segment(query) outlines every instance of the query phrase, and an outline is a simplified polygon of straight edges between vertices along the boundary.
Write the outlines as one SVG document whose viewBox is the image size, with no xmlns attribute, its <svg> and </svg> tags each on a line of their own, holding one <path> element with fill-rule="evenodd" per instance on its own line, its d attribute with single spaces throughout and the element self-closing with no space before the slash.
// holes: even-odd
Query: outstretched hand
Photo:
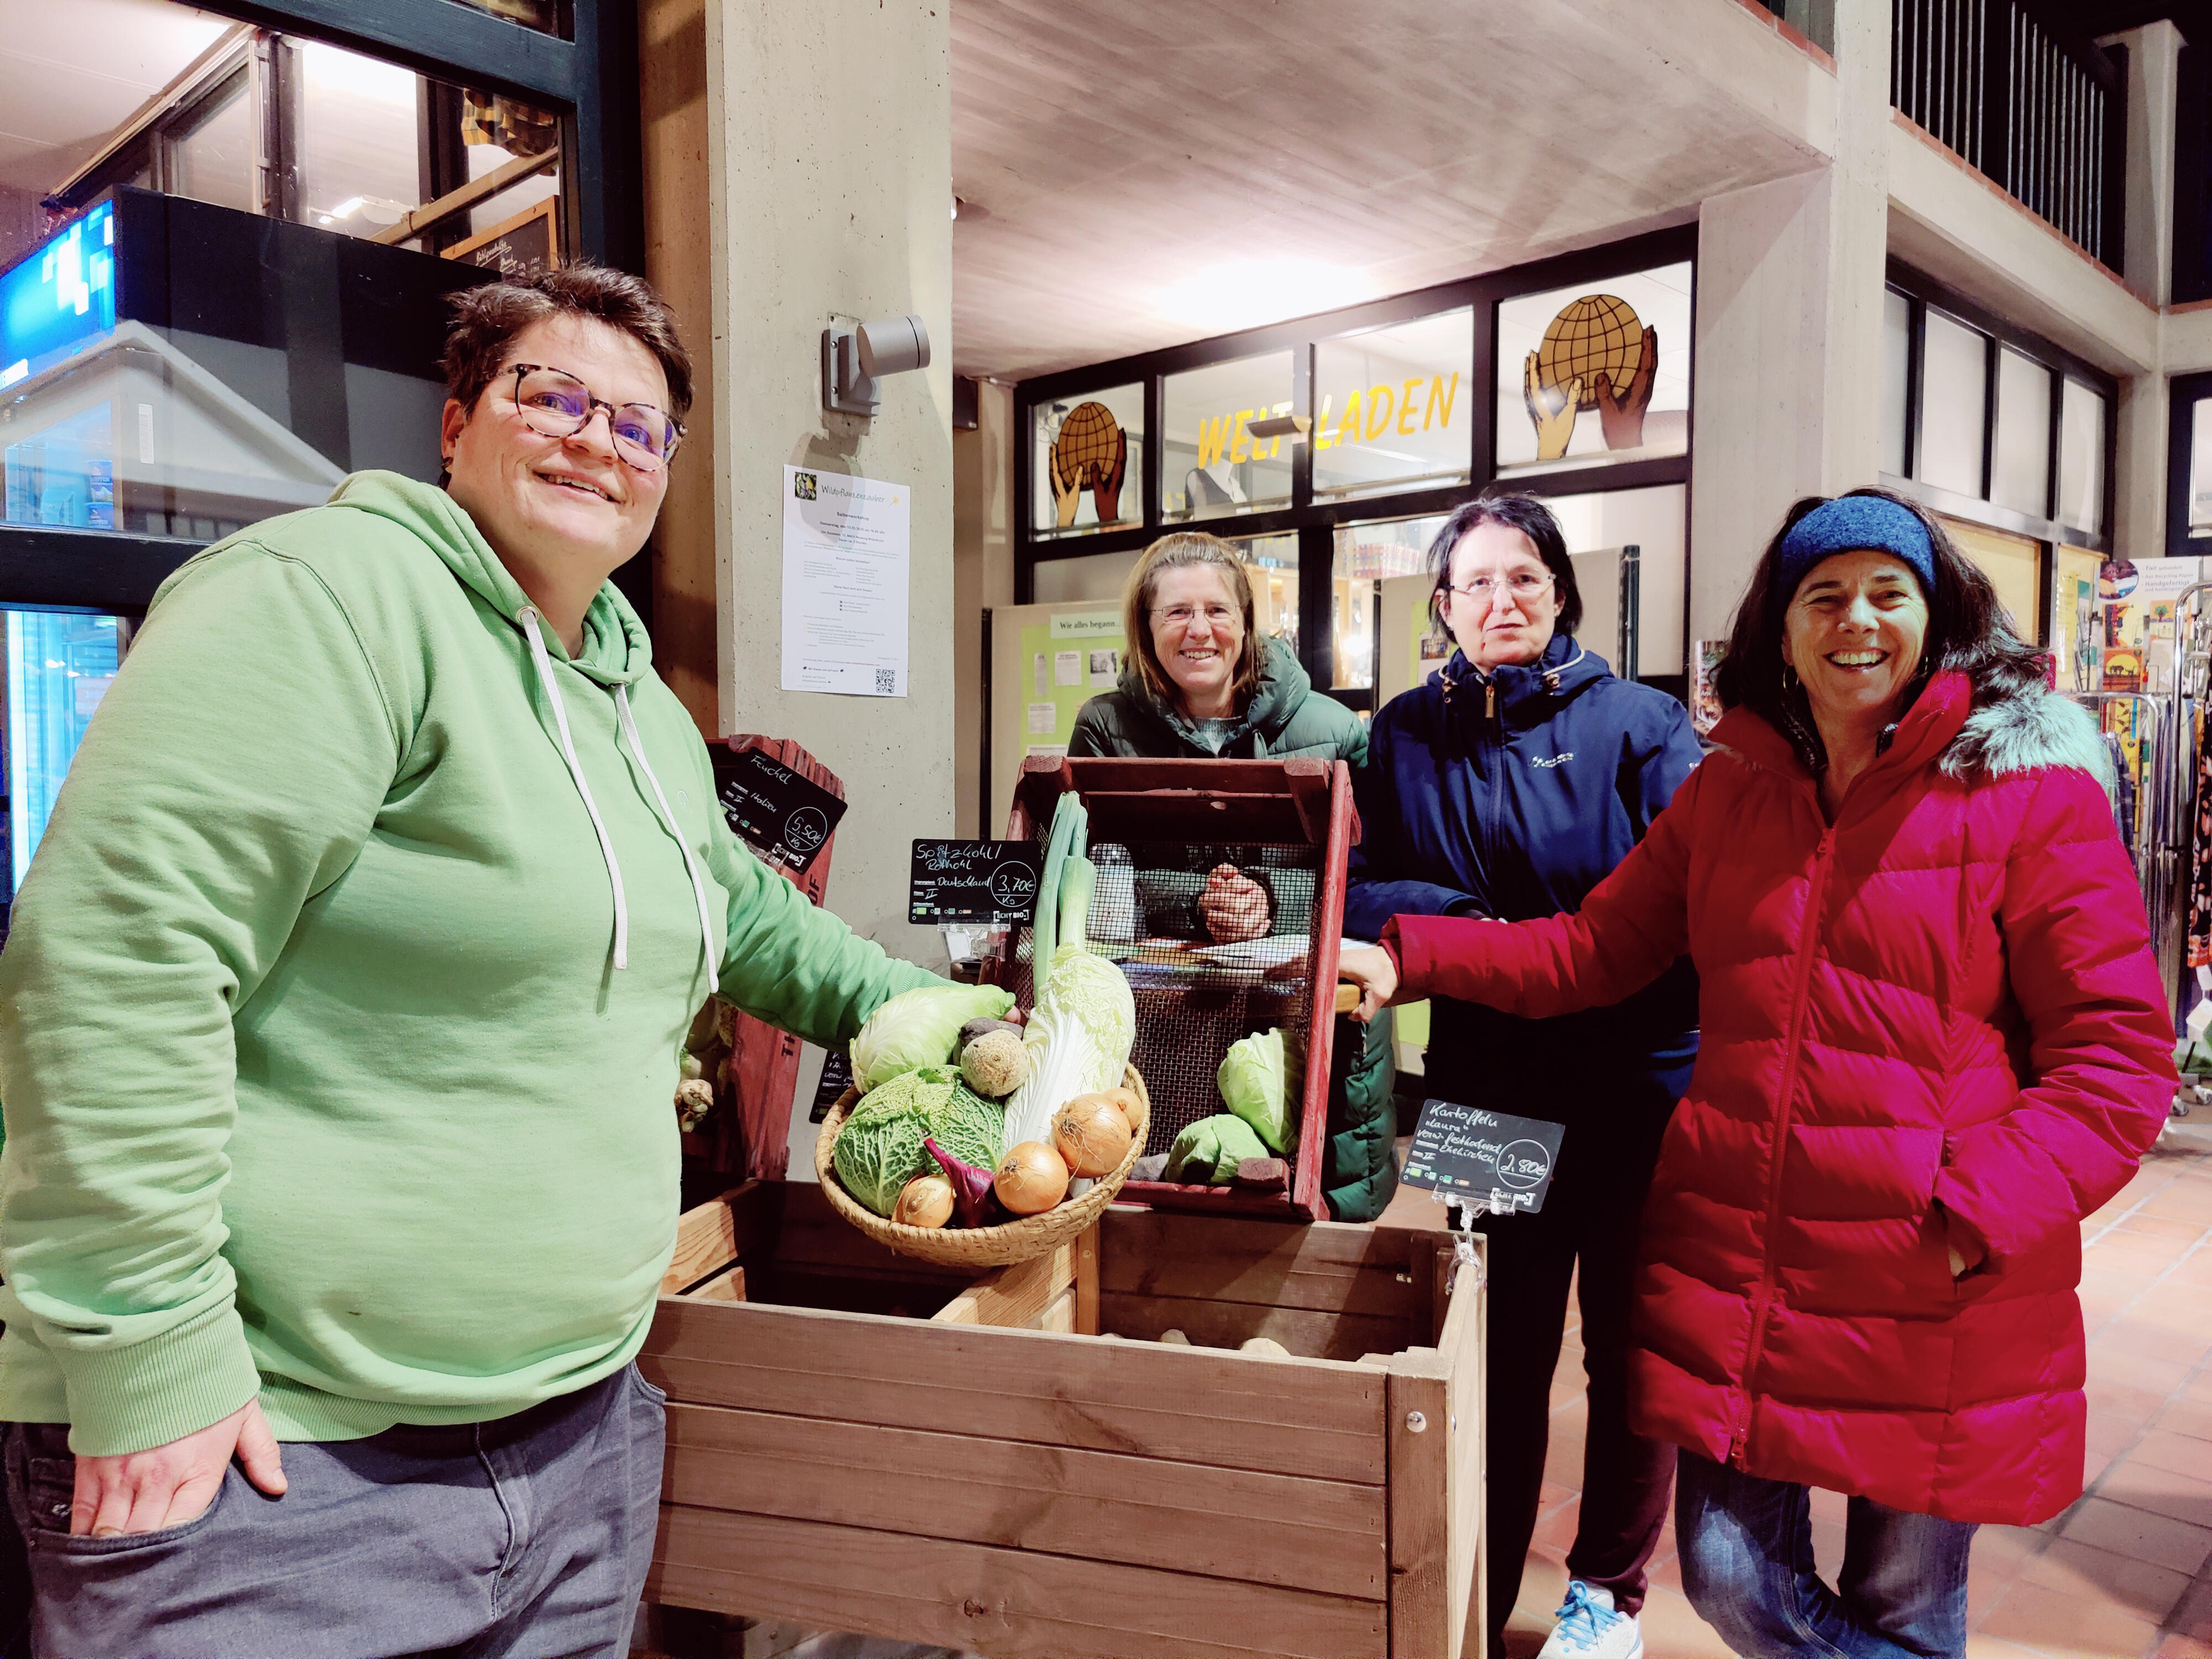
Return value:
<svg viewBox="0 0 2212 1659">
<path fill-rule="evenodd" d="M 1079 503 L 1084 468 L 1080 465 L 1072 468 L 1072 476 L 1063 477 L 1058 454 L 1053 453 L 1048 456 L 1048 466 L 1055 501 L 1057 527 L 1065 528 L 1073 526 Z"/>
<path fill-rule="evenodd" d="M 1572 438 L 1584 381 L 1577 375 L 1565 388 L 1547 388 L 1540 381 L 1537 352 L 1529 352 L 1524 365 L 1524 399 L 1536 434 L 1538 460 L 1551 460 L 1564 457 Z"/>
<path fill-rule="evenodd" d="M 1601 427 L 1607 448 L 1614 451 L 1641 447 L 1644 419 L 1652 395 L 1658 356 L 1656 327 L 1645 328 L 1640 360 L 1625 398 L 1616 398 L 1610 374 L 1600 372 L 1595 390 Z"/>
<path fill-rule="evenodd" d="M 1340 978 L 1359 986 L 1363 993 L 1360 1002 L 1352 1012 L 1352 1017 L 1364 1024 L 1370 1021 L 1383 1008 L 1396 1000 L 1400 983 L 1396 963 L 1389 951 L 1378 946 L 1363 946 L 1343 950 L 1340 954 L 1338 971 Z"/>
<path fill-rule="evenodd" d="M 80 1455 L 76 1459 L 70 1534 L 107 1537 L 146 1533 L 183 1524 L 198 1517 L 215 1501 L 234 1455 L 256 1488 L 274 1497 L 288 1489 L 276 1440 L 256 1400 L 215 1424 L 166 1444 L 134 1453 L 107 1455 Z"/>
</svg>

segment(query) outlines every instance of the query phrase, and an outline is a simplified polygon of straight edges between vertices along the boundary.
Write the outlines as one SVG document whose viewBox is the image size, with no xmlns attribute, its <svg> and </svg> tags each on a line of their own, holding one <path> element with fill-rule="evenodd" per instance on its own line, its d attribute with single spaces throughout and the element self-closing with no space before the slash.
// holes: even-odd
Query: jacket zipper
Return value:
<svg viewBox="0 0 2212 1659">
<path fill-rule="evenodd" d="M 1821 908 L 1837 830 L 1827 826 L 1818 846 L 1807 890 L 1804 931 L 1793 974 L 1790 1024 L 1784 1061 L 1774 1109 L 1770 1182 L 1761 1280 L 1753 1311 L 1741 1382 L 1741 1401 L 1729 1447 L 1728 1461 L 1741 1468 L 1747 1444 L 1753 1403 L 1753 1377 L 1759 1361 L 1775 1288 L 1778 1218 L 1791 1101 L 1801 1062 L 1810 978 L 1821 926 Z"/>
</svg>

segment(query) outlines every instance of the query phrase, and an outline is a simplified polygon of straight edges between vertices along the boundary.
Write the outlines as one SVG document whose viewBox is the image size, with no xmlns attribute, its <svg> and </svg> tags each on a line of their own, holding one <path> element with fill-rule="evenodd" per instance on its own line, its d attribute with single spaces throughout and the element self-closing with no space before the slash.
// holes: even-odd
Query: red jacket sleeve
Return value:
<svg viewBox="0 0 2212 1659">
<path fill-rule="evenodd" d="M 1999 914 L 2012 992 L 2028 1024 L 2033 1080 L 2006 1115 L 1959 1132 L 1948 1140 L 1933 1195 L 2000 1266 L 2068 1232 L 2126 1184 L 2167 1117 L 2177 1081 L 2171 1055 L 2174 1036 L 2165 990 L 2152 954 L 2139 886 L 2117 835 L 2108 799 L 2087 772 L 2056 769 L 2039 779 L 2008 862 Z"/>
<path fill-rule="evenodd" d="M 1402 992 L 1411 995 L 1435 994 L 1486 1005 L 1522 1018 L 1540 1018 L 1616 1003 L 1650 983 L 1686 951 L 1686 888 L 1695 805 L 1711 764 L 1694 770 L 1630 854 L 1588 895 L 1579 912 L 1512 924 L 1478 919 L 1404 915 L 1391 918 L 1382 941 L 1397 960 Z"/>
</svg>

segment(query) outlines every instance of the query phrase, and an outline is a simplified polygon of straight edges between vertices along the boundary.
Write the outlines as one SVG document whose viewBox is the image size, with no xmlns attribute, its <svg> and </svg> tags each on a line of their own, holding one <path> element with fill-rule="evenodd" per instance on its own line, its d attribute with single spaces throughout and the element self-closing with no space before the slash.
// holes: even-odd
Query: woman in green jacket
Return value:
<svg viewBox="0 0 2212 1659">
<path fill-rule="evenodd" d="M 653 671 L 645 629 L 609 578 L 650 533 L 682 436 L 690 368 L 666 307 L 636 277 L 581 266 L 469 291 L 447 341 L 443 488 L 375 471 L 349 477 L 325 506 L 262 522 L 198 555 L 166 582 L 87 736 L 23 886 L 1 969 L 0 1455 L 10 1515 L 27 1535 L 40 1652 L 179 1655 L 623 1652 L 652 1553 L 664 1438 L 660 1395 L 635 1368 L 677 1230 L 678 1045 L 710 993 L 823 1046 L 842 1043 L 890 995 L 935 982 L 814 907 L 733 839 L 698 730 Z"/>
<path fill-rule="evenodd" d="M 1076 718 L 1070 755 L 1155 758 L 1343 759 L 1356 770 L 1366 763 L 1366 730 L 1352 711 L 1314 688 L 1286 641 L 1257 634 L 1250 581 L 1233 545 L 1211 534 L 1179 531 L 1148 547 L 1130 574 L 1123 597 L 1126 659 L 1116 690 L 1090 699 Z M 1339 1220 L 1372 1220 L 1395 1190 L 1394 1077 L 1391 1031 L 1339 1022 L 1322 1182 L 1331 1212 Z M 1288 872 L 1207 861 L 1207 872 L 1140 872 L 1138 879 L 1149 923 L 1169 904 L 1180 912 L 1151 931 L 1188 936 L 1200 926 L 1220 944 L 1309 930 L 1312 897 L 1307 884 L 1285 881 Z"/>
</svg>

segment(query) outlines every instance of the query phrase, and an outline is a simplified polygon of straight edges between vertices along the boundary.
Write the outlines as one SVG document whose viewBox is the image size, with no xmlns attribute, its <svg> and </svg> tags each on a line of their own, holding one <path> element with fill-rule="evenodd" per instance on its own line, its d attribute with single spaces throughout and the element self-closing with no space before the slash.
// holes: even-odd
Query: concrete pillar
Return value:
<svg viewBox="0 0 2212 1659">
<path fill-rule="evenodd" d="M 720 735 L 753 731 L 798 741 L 842 779 L 851 806 L 837 833 L 828 903 L 858 930 L 917 962 L 943 959 L 938 936 L 904 921 L 911 839 L 954 833 L 949 9 L 939 0 L 646 0 L 641 10 L 652 275 L 680 306 L 700 370 L 703 419 L 695 420 L 662 538 L 657 626 L 670 672 L 701 722 Z M 782 470 L 787 464 L 898 483 L 912 489 L 908 696 L 864 698 L 780 690 Z M 825 412 L 819 380 L 819 335 L 830 319 L 921 314 L 934 345 L 931 368 L 884 380 L 881 410 L 871 418 Z"/>
<path fill-rule="evenodd" d="M 1881 314 L 1887 252 L 1889 14 L 1887 0 L 1840 0 L 1837 9 L 1838 155 L 1827 167 L 1706 200 L 1700 208 L 1689 611 L 1692 640 L 1723 639 L 1753 564 L 1791 501 L 1876 482 L 1881 379 Z"/>
<path fill-rule="evenodd" d="M 2173 228 L 2174 136 L 2179 52 L 2184 40 L 2172 21 L 2162 20 L 2103 40 L 2099 44 L 2123 46 L 2128 53 L 2124 278 L 2129 287 L 2149 304 L 2164 307 L 2170 297 Z"/>
<path fill-rule="evenodd" d="M 1014 603 L 1014 404 L 1012 386 L 987 379 L 977 383 L 977 427 L 954 434 L 954 775 L 956 834 L 965 838 L 1002 834 L 1004 823 L 992 824 L 980 795 L 986 731 L 985 654 L 982 620 L 984 613 Z"/>
</svg>

